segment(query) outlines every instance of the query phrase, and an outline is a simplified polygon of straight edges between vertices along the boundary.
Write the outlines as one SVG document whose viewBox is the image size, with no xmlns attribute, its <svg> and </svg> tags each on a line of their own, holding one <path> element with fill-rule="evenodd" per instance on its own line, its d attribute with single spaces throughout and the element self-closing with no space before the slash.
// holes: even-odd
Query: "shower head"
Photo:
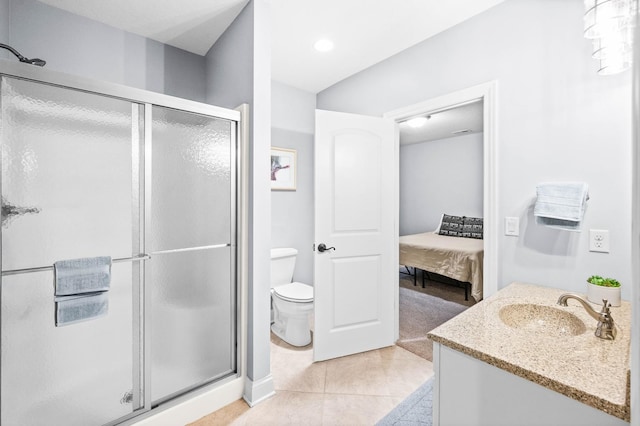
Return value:
<svg viewBox="0 0 640 426">
<path fill-rule="evenodd" d="M 23 62 L 38 66 L 43 67 L 46 63 L 46 61 L 38 58 L 34 58 L 30 59 L 24 58 L 24 60 L 20 59 L 21 62 Z"/>
<path fill-rule="evenodd" d="M 16 50 L 10 46 L 2 43 L 0 43 L 0 48 L 3 48 L 8 50 L 12 53 L 18 58 L 20 62 L 27 63 L 38 66 L 42 67 L 47 63 L 44 60 L 37 58 L 30 59 L 25 57 L 22 55 Z"/>
</svg>

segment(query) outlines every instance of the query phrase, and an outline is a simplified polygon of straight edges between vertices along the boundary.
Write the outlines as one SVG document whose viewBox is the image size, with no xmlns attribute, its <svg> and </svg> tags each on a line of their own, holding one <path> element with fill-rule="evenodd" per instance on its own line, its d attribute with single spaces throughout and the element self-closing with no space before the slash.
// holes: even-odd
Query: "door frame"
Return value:
<svg viewBox="0 0 640 426">
<path fill-rule="evenodd" d="M 397 123 L 417 115 L 438 112 L 478 101 L 483 101 L 483 193 L 484 240 L 483 298 L 490 296 L 498 291 L 498 209 L 497 202 L 498 198 L 497 143 L 497 80 L 488 82 L 420 102 L 384 113 L 382 117 L 392 119 Z M 396 123 L 395 160 L 396 167 L 395 178 L 395 193 L 393 198 L 395 215 L 394 252 L 396 259 L 395 265 L 399 262 L 399 155 L 399 129 Z M 395 315 L 395 340 L 399 339 L 399 283 L 398 274 L 394 273 L 395 289 L 394 295 Z"/>
</svg>

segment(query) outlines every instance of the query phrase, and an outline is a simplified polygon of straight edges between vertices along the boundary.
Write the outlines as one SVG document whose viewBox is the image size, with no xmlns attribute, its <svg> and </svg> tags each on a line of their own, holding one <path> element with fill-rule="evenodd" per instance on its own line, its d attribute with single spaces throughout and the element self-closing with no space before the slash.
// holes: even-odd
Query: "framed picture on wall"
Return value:
<svg viewBox="0 0 640 426">
<path fill-rule="evenodd" d="M 296 191 L 297 160 L 297 154 L 296 150 L 290 149 L 271 147 L 271 190 L 285 190 Z"/>
</svg>

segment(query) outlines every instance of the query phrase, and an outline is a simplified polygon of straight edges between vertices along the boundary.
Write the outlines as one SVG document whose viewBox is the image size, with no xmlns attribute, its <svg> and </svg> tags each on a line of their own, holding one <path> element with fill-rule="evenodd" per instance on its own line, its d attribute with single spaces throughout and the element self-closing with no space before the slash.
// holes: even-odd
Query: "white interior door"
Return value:
<svg viewBox="0 0 640 426">
<path fill-rule="evenodd" d="M 396 177 L 395 123 L 388 119 L 316 110 L 315 169 L 315 238 L 316 244 L 314 282 L 315 321 L 314 336 L 314 360 L 319 361 L 392 345 L 394 341 L 394 290 L 397 279 L 397 266 L 395 241 Z M 328 250 L 320 251 L 320 244 L 325 244 Z"/>
</svg>

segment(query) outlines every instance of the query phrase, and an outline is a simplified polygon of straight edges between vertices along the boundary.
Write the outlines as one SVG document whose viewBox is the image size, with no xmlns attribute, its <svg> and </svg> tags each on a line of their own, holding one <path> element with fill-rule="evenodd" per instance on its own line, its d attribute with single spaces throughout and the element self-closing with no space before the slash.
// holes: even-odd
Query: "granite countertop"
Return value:
<svg viewBox="0 0 640 426">
<path fill-rule="evenodd" d="M 617 326 L 617 337 L 612 341 L 599 338 L 594 335 L 597 323 L 577 301 L 569 299 L 567 308 L 557 305 L 558 297 L 566 291 L 553 288 L 515 282 L 427 334 L 432 340 L 550 389 L 624 420 L 630 421 L 630 372 L 631 304 L 623 300 L 621 307 L 611 307 L 611 314 Z M 534 304 L 567 311 L 582 320 L 587 329 L 567 330 L 553 327 L 554 332 L 543 332 L 544 324 L 538 329 L 535 322 L 530 329 L 514 328 L 507 325 L 500 319 L 500 310 L 505 306 L 514 304 Z M 592 304 L 598 313 L 602 306 Z"/>
</svg>

